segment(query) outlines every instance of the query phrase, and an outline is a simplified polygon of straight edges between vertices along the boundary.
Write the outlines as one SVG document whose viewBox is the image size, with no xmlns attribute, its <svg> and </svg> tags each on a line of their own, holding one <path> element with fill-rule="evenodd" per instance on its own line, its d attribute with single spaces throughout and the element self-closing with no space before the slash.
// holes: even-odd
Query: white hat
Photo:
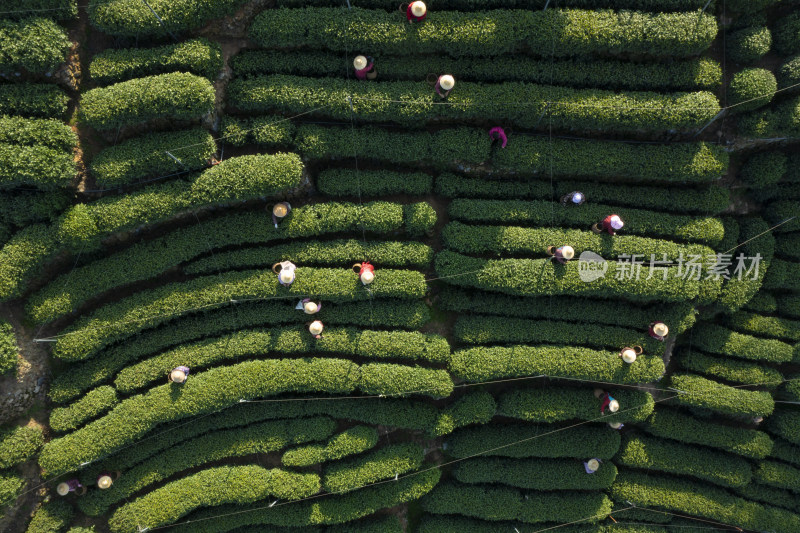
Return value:
<svg viewBox="0 0 800 533">
<path fill-rule="evenodd" d="M 179 383 L 183 383 L 186 379 L 186 375 L 184 371 L 177 369 L 175 369 L 171 371 L 170 376 L 173 382 Z"/>
<path fill-rule="evenodd" d="M 309 332 L 313 335 L 318 335 L 322 333 L 324 327 L 322 322 L 318 320 L 316 320 L 309 325 Z"/>
<path fill-rule="evenodd" d="M 360 277 L 362 284 L 367 285 L 373 282 L 375 277 L 375 274 L 370 270 L 365 270 L 361 273 Z"/>
<path fill-rule="evenodd" d="M 621 229 L 624 225 L 623 221 L 621 219 L 618 215 L 615 215 L 611 217 L 610 223 L 613 229 L 617 230 Z"/>
<path fill-rule="evenodd" d="M 97 484 L 100 489 L 106 489 L 110 488 L 113 483 L 113 482 L 112 478 L 108 475 L 103 475 L 98 479 Z"/>
<path fill-rule="evenodd" d="M 663 322 L 659 322 L 655 324 L 654 323 L 653 329 L 652 327 L 654 333 L 658 336 L 663 337 L 667 336 L 669 330 L 666 324 L 662 323 Z"/>
<path fill-rule="evenodd" d="M 318 310 L 318 306 L 315 302 L 311 301 L 307 301 L 303 306 L 304 312 L 307 314 L 315 314 Z"/>
<path fill-rule="evenodd" d="M 279 274 L 279 279 L 283 284 L 289 284 L 293 282 L 294 278 L 294 271 L 287 269 L 282 269 Z"/>
<path fill-rule="evenodd" d="M 273 213 L 276 217 L 281 218 L 288 214 L 288 209 L 287 204 L 282 202 L 277 204 L 273 207 Z"/>
<path fill-rule="evenodd" d="M 367 67 L 368 63 L 368 61 L 366 57 L 362 55 L 358 55 L 354 60 L 354 66 L 356 70 L 362 70 Z"/>
<path fill-rule="evenodd" d="M 561 253 L 563 258 L 567 260 L 569 260 L 573 258 L 575 254 L 575 253 L 574 249 L 570 246 L 563 246 L 562 249 Z"/>
<path fill-rule="evenodd" d="M 613 399 L 614 400 L 611 400 L 608 406 L 609 411 L 612 412 L 616 412 L 618 411 L 620 406 L 617 400 Z"/>
<path fill-rule="evenodd" d="M 57 485 L 56 492 L 61 496 L 65 496 L 70 492 L 70 488 L 68 484 L 66 482 L 62 482 Z"/>
<path fill-rule="evenodd" d="M 621 428 L 623 424 L 620 422 L 610 422 L 608 425 L 612 428 L 616 430 Z"/>
<path fill-rule="evenodd" d="M 576 203 L 580 203 L 583 199 L 583 197 L 582 193 L 578 192 L 577 192 L 573 195 L 572 200 L 572 202 L 578 204 Z"/>
<path fill-rule="evenodd" d="M 411 10 L 414 16 L 420 17 L 426 14 L 427 9 L 425 4 L 421 1 L 414 1 L 411 5 Z"/>
<path fill-rule="evenodd" d="M 587 464 L 587 468 L 593 472 L 597 471 L 600 467 L 600 462 L 596 459 L 591 459 L 585 464 Z"/>
<path fill-rule="evenodd" d="M 636 361 L 637 355 L 635 351 L 631 348 L 626 348 L 621 351 L 621 356 L 624 362 L 630 364 Z"/>
<path fill-rule="evenodd" d="M 447 74 L 440 76 L 439 81 L 440 87 L 447 91 L 451 90 L 455 86 L 455 81 L 452 75 Z"/>
</svg>

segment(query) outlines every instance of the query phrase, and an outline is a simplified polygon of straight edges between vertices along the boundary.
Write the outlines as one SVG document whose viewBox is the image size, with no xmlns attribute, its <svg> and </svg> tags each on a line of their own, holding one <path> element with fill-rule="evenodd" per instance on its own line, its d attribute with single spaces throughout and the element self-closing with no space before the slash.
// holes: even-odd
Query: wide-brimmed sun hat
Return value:
<svg viewBox="0 0 800 533">
<path fill-rule="evenodd" d="M 659 322 L 654 325 L 652 329 L 653 329 L 653 331 L 657 336 L 664 337 L 668 334 L 669 330 L 667 325 L 663 323 Z"/>
<path fill-rule="evenodd" d="M 586 464 L 588 469 L 592 471 L 596 471 L 598 470 L 600 466 L 600 462 L 596 459 L 590 459 Z"/>
<path fill-rule="evenodd" d="M 439 81 L 441 88 L 448 91 L 452 89 L 455 85 L 455 81 L 452 75 L 447 74 L 440 76 Z"/>
<path fill-rule="evenodd" d="M 621 351 L 621 356 L 624 362 L 630 364 L 636 361 L 637 355 L 636 351 L 631 348 L 626 348 Z"/>
<path fill-rule="evenodd" d="M 354 60 L 354 66 L 356 70 L 362 70 L 367 67 L 368 63 L 368 61 L 366 57 L 362 55 L 358 55 Z"/>
<path fill-rule="evenodd" d="M 362 284 L 367 285 L 373 282 L 375 277 L 375 274 L 370 270 L 363 270 L 360 276 L 360 278 L 362 282 Z"/>
<path fill-rule="evenodd" d="M 273 213 L 276 217 L 280 218 L 285 217 L 288 213 L 288 209 L 287 204 L 283 203 L 277 203 L 273 208 Z"/>
<path fill-rule="evenodd" d="M 318 310 L 318 306 L 315 302 L 309 301 L 304 304 L 303 308 L 305 313 L 308 314 L 313 314 L 317 312 Z"/>
<path fill-rule="evenodd" d="M 620 217 L 616 215 L 615 215 L 611 217 L 610 223 L 613 229 L 617 230 L 621 229 L 625 225 L 624 224 Z"/>
<path fill-rule="evenodd" d="M 179 383 L 183 383 L 186 379 L 187 377 L 185 372 L 181 370 L 177 369 L 175 369 L 171 371 L 170 376 L 173 382 Z"/>
<path fill-rule="evenodd" d="M 575 253 L 574 249 L 570 246 L 563 246 L 561 249 L 561 254 L 564 259 L 569 260 L 573 258 L 575 254 Z"/>
<path fill-rule="evenodd" d="M 98 479 L 97 484 L 100 489 L 106 489 L 110 488 L 113 483 L 113 482 L 112 478 L 108 475 L 104 475 L 99 478 Z"/>
<path fill-rule="evenodd" d="M 66 482 L 62 482 L 57 485 L 56 492 L 61 496 L 65 496 L 70 492 L 70 488 L 68 484 Z"/>
<path fill-rule="evenodd" d="M 313 322 L 309 325 L 309 332 L 313 335 L 318 335 L 322 333 L 324 327 L 322 322 L 318 320 Z"/>
<path fill-rule="evenodd" d="M 613 400 L 612 399 L 608 406 L 609 411 L 613 412 L 617 412 L 618 411 L 620 406 L 617 400 Z"/>
<path fill-rule="evenodd" d="M 427 11 L 426 5 L 421 1 L 414 1 L 411 5 L 411 9 L 413 16 L 420 17 L 425 15 Z"/>
</svg>

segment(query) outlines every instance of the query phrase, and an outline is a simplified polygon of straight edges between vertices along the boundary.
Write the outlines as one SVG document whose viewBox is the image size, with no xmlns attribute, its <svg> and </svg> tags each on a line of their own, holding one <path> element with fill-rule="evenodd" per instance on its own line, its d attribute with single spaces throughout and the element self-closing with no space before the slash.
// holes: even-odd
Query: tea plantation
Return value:
<svg viewBox="0 0 800 533">
<path fill-rule="evenodd" d="M 432 0 L 407 4 L 373 0 L 0 0 L 0 403 L 0 530 L 15 533 L 513 533 L 609 533 L 800 532 L 800 0 Z"/>
</svg>

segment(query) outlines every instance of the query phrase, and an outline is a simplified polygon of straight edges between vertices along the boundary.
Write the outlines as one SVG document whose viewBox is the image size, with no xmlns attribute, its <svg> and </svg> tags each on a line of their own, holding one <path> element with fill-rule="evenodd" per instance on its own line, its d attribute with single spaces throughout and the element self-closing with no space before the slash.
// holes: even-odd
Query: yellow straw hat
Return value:
<svg viewBox="0 0 800 533">
<path fill-rule="evenodd" d="M 616 412 L 618 411 L 620 406 L 617 400 L 615 399 L 609 403 L 608 408 L 610 412 Z"/>
<path fill-rule="evenodd" d="M 284 269 L 280 271 L 279 277 L 280 281 L 286 284 L 288 284 L 292 282 L 293 281 L 294 273 L 288 269 Z"/>
<path fill-rule="evenodd" d="M 447 91 L 451 90 L 455 86 L 455 81 L 452 75 L 446 74 L 439 77 L 439 83 L 442 88 Z"/>
<path fill-rule="evenodd" d="M 366 57 L 362 55 L 358 55 L 354 60 L 354 66 L 356 70 L 362 70 L 367 67 L 368 63 L 368 61 Z"/>
<path fill-rule="evenodd" d="M 411 10 L 414 16 L 419 17 L 426 15 L 427 10 L 426 5 L 421 1 L 414 1 L 411 5 Z"/>
<path fill-rule="evenodd" d="M 170 376 L 173 382 L 179 383 L 183 383 L 186 379 L 186 373 L 181 370 L 175 369 L 171 371 Z"/>
<path fill-rule="evenodd" d="M 621 351 L 621 356 L 624 362 L 630 364 L 636 361 L 637 355 L 635 351 L 631 348 L 626 348 Z"/>
<path fill-rule="evenodd" d="M 315 314 L 318 310 L 318 306 L 315 302 L 311 301 L 304 303 L 304 312 L 307 314 Z"/>
<path fill-rule="evenodd" d="M 318 320 L 313 322 L 309 325 L 309 332 L 313 335 L 318 335 L 322 333 L 324 327 L 321 321 Z"/>
<path fill-rule="evenodd" d="M 363 271 L 360 277 L 362 284 L 367 285 L 373 282 L 375 276 L 373 272 L 369 270 L 364 270 L 366 271 Z"/>
<path fill-rule="evenodd" d="M 563 246 L 562 249 L 562 255 L 564 259 L 569 260 L 573 258 L 575 254 L 575 253 L 574 249 L 570 246 Z"/>
<path fill-rule="evenodd" d="M 600 466 L 599 460 L 595 459 L 589 459 L 591 460 L 587 461 L 587 466 L 589 470 L 593 471 L 593 472 L 598 470 Z"/>
<path fill-rule="evenodd" d="M 102 475 L 98 480 L 97 484 L 100 489 L 106 489 L 110 488 L 113 483 L 113 482 L 112 478 L 108 475 Z"/>
<path fill-rule="evenodd" d="M 280 218 L 285 217 L 288 213 L 288 209 L 285 203 L 277 203 L 273 208 L 273 213 L 276 217 Z"/>
<path fill-rule="evenodd" d="M 68 484 L 66 482 L 62 482 L 57 485 L 56 492 L 61 496 L 65 496 L 70 492 L 70 488 Z"/>
<path fill-rule="evenodd" d="M 656 323 L 653 327 L 653 332 L 657 335 L 661 337 L 664 337 L 668 335 L 669 330 L 666 324 L 659 322 L 660 323 Z"/>
</svg>

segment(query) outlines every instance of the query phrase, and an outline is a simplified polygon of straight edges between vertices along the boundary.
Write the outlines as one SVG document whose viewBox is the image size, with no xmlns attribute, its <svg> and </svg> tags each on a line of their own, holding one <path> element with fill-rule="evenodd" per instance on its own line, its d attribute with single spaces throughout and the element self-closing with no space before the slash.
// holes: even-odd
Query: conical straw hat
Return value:
<svg viewBox="0 0 800 533">
<path fill-rule="evenodd" d="M 286 284 L 290 283 L 293 281 L 294 275 L 293 271 L 286 269 L 282 269 L 279 275 L 279 277 L 280 281 Z"/>
<path fill-rule="evenodd" d="M 313 314 L 317 312 L 318 310 L 318 306 L 315 302 L 309 301 L 304 304 L 304 312 L 307 314 Z"/>
<path fill-rule="evenodd" d="M 323 326 L 322 322 L 317 320 L 313 322 L 309 325 L 309 329 L 310 333 L 314 335 L 318 335 L 322 333 L 323 329 L 324 326 Z"/>
<path fill-rule="evenodd" d="M 356 70 L 362 70 L 367 67 L 368 63 L 368 61 L 366 57 L 362 55 L 358 55 L 354 60 L 354 66 Z"/>
<path fill-rule="evenodd" d="M 616 412 L 618 411 L 620 406 L 617 400 L 611 400 L 611 401 L 608 406 L 610 412 Z"/>
<path fill-rule="evenodd" d="M 182 370 L 174 369 L 170 374 L 170 376 L 173 382 L 179 383 L 183 383 L 186 379 L 186 374 Z"/>
<path fill-rule="evenodd" d="M 629 348 L 625 348 L 621 354 L 622 358 L 625 363 L 632 363 L 636 361 L 637 355 L 633 349 Z"/>
<path fill-rule="evenodd" d="M 414 16 L 420 17 L 426 14 L 427 9 L 425 4 L 421 1 L 414 1 L 411 5 L 411 10 Z"/>
<path fill-rule="evenodd" d="M 564 259 L 569 260 L 573 258 L 575 254 L 575 253 L 574 249 L 570 246 L 563 246 L 562 249 L 562 255 Z"/>
<path fill-rule="evenodd" d="M 445 90 L 450 90 L 455 86 L 455 81 L 452 75 L 447 74 L 440 76 L 439 80 L 440 86 Z"/>
<path fill-rule="evenodd" d="M 63 482 L 58 484 L 56 489 L 57 493 L 61 496 L 65 496 L 70 492 L 70 488 L 68 484 L 65 482 Z"/>
<path fill-rule="evenodd" d="M 107 475 L 102 475 L 98 480 L 97 484 L 100 489 L 106 489 L 110 488 L 113 483 L 113 481 L 111 477 Z"/>
<path fill-rule="evenodd" d="M 277 203 L 273 208 L 273 213 L 275 216 L 280 218 L 286 216 L 288 212 L 288 210 L 285 203 Z"/>
<path fill-rule="evenodd" d="M 373 272 L 369 270 L 364 270 L 361 275 L 360 277 L 363 284 L 365 285 L 369 284 L 373 282 L 375 276 Z"/>
<path fill-rule="evenodd" d="M 663 323 L 659 322 L 653 326 L 653 332 L 657 335 L 661 337 L 663 337 L 667 335 L 669 331 L 668 327 Z"/>
<path fill-rule="evenodd" d="M 591 460 L 587 461 L 587 465 L 588 469 L 592 471 L 596 471 L 599 469 L 600 465 L 599 461 L 596 459 L 589 459 Z"/>
</svg>

